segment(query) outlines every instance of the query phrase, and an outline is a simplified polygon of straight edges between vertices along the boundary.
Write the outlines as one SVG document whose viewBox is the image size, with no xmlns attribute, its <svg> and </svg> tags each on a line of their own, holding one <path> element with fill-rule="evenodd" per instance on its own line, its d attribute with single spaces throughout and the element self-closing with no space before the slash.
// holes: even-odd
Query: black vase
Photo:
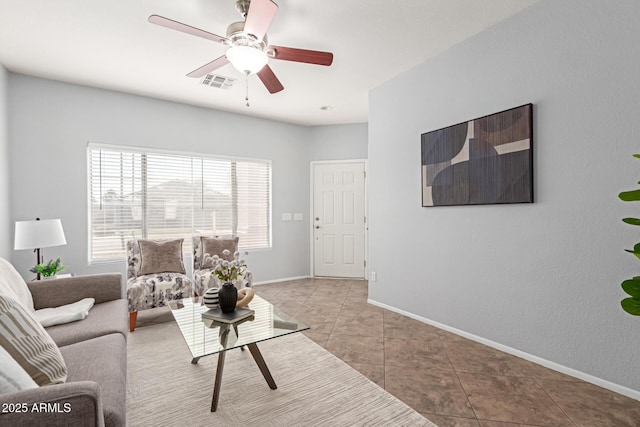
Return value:
<svg viewBox="0 0 640 427">
<path fill-rule="evenodd" d="M 223 313 L 230 313 L 234 311 L 236 307 L 237 297 L 237 290 L 235 286 L 231 283 L 227 283 L 229 282 L 223 284 L 219 291 L 219 300 L 220 308 Z"/>
</svg>

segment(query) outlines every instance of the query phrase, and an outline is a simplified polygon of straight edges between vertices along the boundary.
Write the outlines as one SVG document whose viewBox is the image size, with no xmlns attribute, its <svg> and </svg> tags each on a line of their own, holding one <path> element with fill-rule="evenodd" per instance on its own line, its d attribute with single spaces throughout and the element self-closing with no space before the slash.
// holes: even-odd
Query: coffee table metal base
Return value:
<svg viewBox="0 0 640 427">
<path fill-rule="evenodd" d="M 277 389 L 277 386 L 256 343 L 247 344 L 247 345 L 254 360 L 258 366 L 269 387 L 273 390 Z M 222 351 L 218 353 L 218 360 L 212 400 L 211 407 L 211 412 L 215 412 L 217 409 L 219 398 L 222 378 L 226 353 L 226 351 Z M 192 363 L 197 363 L 197 358 L 192 360 Z"/>
</svg>

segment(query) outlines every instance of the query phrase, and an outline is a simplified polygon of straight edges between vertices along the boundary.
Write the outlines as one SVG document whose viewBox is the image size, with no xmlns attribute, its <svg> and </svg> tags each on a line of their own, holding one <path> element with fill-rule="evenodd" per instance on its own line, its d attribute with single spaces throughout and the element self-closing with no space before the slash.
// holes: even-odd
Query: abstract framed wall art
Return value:
<svg viewBox="0 0 640 427">
<path fill-rule="evenodd" d="M 533 203 L 533 132 L 532 103 L 430 132 L 421 134 L 422 174 L 422 207 L 439 206 L 520 203 Z"/>
</svg>

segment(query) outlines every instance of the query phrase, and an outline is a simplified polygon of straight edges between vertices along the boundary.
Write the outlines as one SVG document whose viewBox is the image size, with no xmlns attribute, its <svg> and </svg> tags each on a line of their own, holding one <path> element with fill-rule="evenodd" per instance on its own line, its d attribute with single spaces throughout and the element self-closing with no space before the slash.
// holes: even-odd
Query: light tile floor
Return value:
<svg viewBox="0 0 640 427">
<path fill-rule="evenodd" d="M 441 427 L 518 427 L 537 426 L 560 427 L 568 426 L 611 427 L 640 426 L 640 402 L 544 367 L 367 303 L 367 282 L 353 280 L 306 279 L 255 286 L 255 291 L 261 296 L 312 328 L 304 334 Z M 171 314 L 166 311 L 158 315 L 140 312 L 138 326 L 171 320 Z"/>
</svg>

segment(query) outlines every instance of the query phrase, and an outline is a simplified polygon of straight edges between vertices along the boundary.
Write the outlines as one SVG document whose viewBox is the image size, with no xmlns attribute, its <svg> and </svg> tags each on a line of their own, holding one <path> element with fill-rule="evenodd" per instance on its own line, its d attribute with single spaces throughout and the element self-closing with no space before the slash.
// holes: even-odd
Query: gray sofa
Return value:
<svg viewBox="0 0 640 427">
<path fill-rule="evenodd" d="M 0 395 L 0 409 L 12 403 L 28 408 L 27 412 L 0 411 L 0 425 L 21 426 L 126 426 L 126 382 L 128 318 L 127 300 L 123 298 L 121 274 L 101 274 L 30 282 L 28 285 L 33 297 L 35 309 L 59 306 L 72 303 L 84 298 L 95 298 L 95 304 L 85 320 L 45 328 L 58 346 L 67 366 L 67 383 L 50 385 L 28 390 Z M 33 410 L 34 404 L 43 411 Z"/>
</svg>

